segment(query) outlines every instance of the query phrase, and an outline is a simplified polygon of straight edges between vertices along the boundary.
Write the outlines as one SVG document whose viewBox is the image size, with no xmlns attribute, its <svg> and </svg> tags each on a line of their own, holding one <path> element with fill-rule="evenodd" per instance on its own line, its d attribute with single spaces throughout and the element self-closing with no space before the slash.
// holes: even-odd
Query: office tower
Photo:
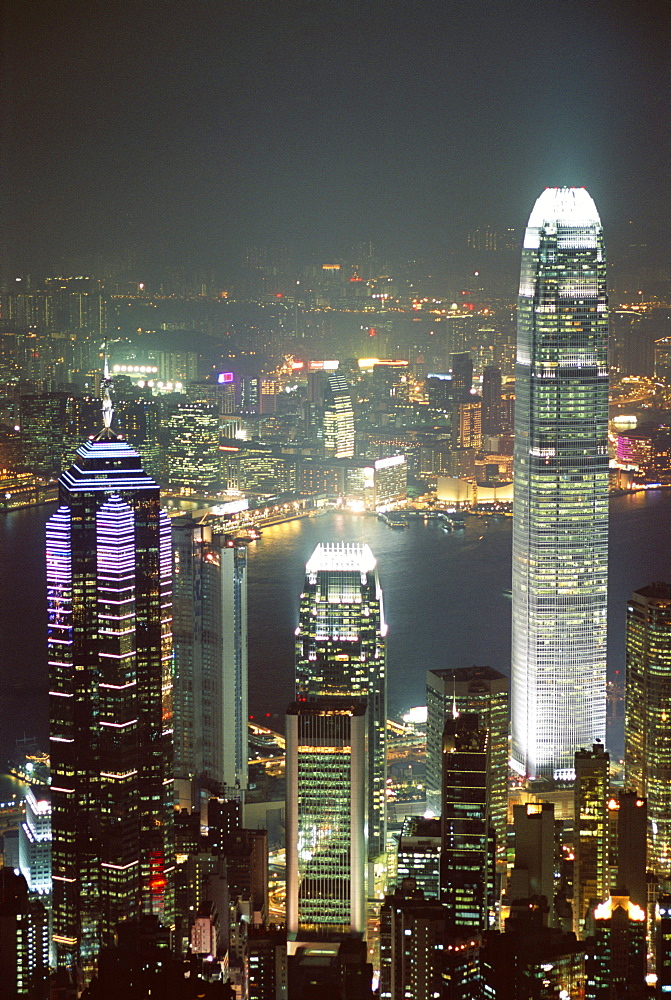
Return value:
<svg viewBox="0 0 671 1000">
<path fill-rule="evenodd" d="M 500 368 L 493 366 L 486 366 L 483 371 L 482 394 L 482 435 L 498 435 L 501 431 L 502 417 L 501 406 L 502 408 L 501 389 L 502 381 Z"/>
<path fill-rule="evenodd" d="M 200 403 L 185 403 L 180 403 L 168 421 L 167 480 L 169 491 L 185 495 L 198 495 L 207 496 L 217 493 L 220 489 L 219 424 L 216 410 Z"/>
<path fill-rule="evenodd" d="M 658 582 L 634 592 L 627 608 L 625 714 L 625 785 L 647 799 L 648 821 L 648 864 L 666 891 L 671 887 L 671 727 L 669 708 L 671 701 L 671 584 Z"/>
<path fill-rule="evenodd" d="M 473 666 L 466 668 L 432 670 L 427 672 L 427 808 L 436 815 L 440 815 L 442 787 L 443 733 L 446 721 L 454 714 L 477 713 L 481 724 L 489 730 L 489 786 L 490 820 L 496 834 L 497 855 L 498 861 L 505 865 L 505 855 L 507 820 L 507 804 L 509 701 L 509 679 L 489 666 Z"/>
<path fill-rule="evenodd" d="M 465 1000 L 481 996 L 479 958 L 481 939 L 479 934 L 464 936 L 455 935 L 444 907 L 435 899 L 426 899 L 411 877 L 403 880 L 393 894 L 386 896 L 380 912 L 380 1000 L 427 1000 L 436 996 L 448 1000 Z"/>
<path fill-rule="evenodd" d="M 298 699 L 311 699 L 318 696 L 365 697 L 367 701 L 368 740 L 368 851 L 372 859 L 385 851 L 386 807 L 386 663 L 385 640 L 387 628 L 384 619 L 382 596 L 374 556 L 367 544 L 328 543 L 318 544 L 306 566 L 306 577 L 300 601 L 299 620 L 296 639 L 296 690 Z"/>
<path fill-rule="evenodd" d="M 47 912 L 39 901 L 30 899 L 27 884 L 23 875 L 8 867 L 0 868 L 0 1000 L 17 1000 L 22 997 L 43 1000 L 48 996 L 49 958 L 49 936 Z"/>
<path fill-rule="evenodd" d="M 632 903 L 628 895 L 621 891 L 617 891 L 596 908 L 594 914 L 595 935 L 589 942 L 586 964 L 585 1000 L 609 1000 L 613 997 L 625 997 L 629 1000 L 642 1000 L 647 995 L 646 980 L 646 920 L 644 910 Z"/>
<path fill-rule="evenodd" d="M 143 472 L 138 454 L 110 430 L 111 404 L 106 392 L 104 411 L 105 430 L 79 447 L 74 465 L 59 478 L 60 506 L 47 523 L 47 581 L 50 730 L 54 934 L 59 966 L 81 965 L 89 971 L 101 946 L 110 941 L 118 921 L 154 912 L 169 926 L 172 919 L 173 823 L 171 586 L 172 582 L 171 526 L 160 506 L 159 487 Z"/>
<path fill-rule="evenodd" d="M 51 858 L 52 842 L 50 790 L 47 786 L 30 785 L 25 793 L 25 817 L 19 830 L 19 867 L 26 880 L 30 893 L 45 897 L 45 906 L 51 906 L 52 880 Z"/>
<path fill-rule="evenodd" d="M 519 900 L 527 900 L 533 897 L 545 897 L 550 923 L 554 923 L 555 870 L 556 861 L 554 803 L 537 803 L 515 804 L 513 808 L 514 822 L 514 865 L 508 882 L 507 895 L 511 904 Z"/>
<path fill-rule="evenodd" d="M 418 889 L 422 890 L 425 898 L 438 898 L 440 893 L 441 824 L 440 818 L 429 818 L 418 816 L 408 816 L 404 821 L 397 849 L 397 885 L 402 884 L 405 878 L 413 878 Z"/>
<path fill-rule="evenodd" d="M 452 413 L 452 434 L 453 448 L 465 448 L 480 449 L 482 445 L 481 414 L 482 410 L 480 400 L 470 396 L 469 401 L 463 401 L 455 404 Z"/>
<path fill-rule="evenodd" d="M 339 458 L 349 458 L 354 456 L 355 450 L 355 440 L 354 417 L 350 388 L 344 376 L 336 372 L 329 375 L 326 379 L 324 389 L 324 424 L 323 437 L 325 454 L 330 457 Z"/>
<path fill-rule="evenodd" d="M 320 698 L 313 701 L 296 702 L 289 707 L 286 718 L 286 800 L 287 932 L 294 941 L 313 936 L 326 937 L 334 935 L 363 932 L 365 917 L 366 807 L 366 704 L 364 699 Z"/>
<path fill-rule="evenodd" d="M 609 817 L 615 821 L 611 826 L 611 861 L 615 861 L 616 872 L 615 877 L 611 876 L 611 887 L 616 885 L 626 889 L 632 902 L 646 910 L 648 902 L 647 859 L 647 801 L 631 791 L 620 791 L 616 800 L 612 796 L 608 802 Z"/>
<path fill-rule="evenodd" d="M 61 459 L 63 448 L 63 439 L 69 428 L 69 418 L 72 402 L 66 394 L 54 392 L 20 397 L 20 421 L 23 458 L 24 464 L 33 474 L 47 478 L 58 476 L 61 470 Z"/>
<path fill-rule="evenodd" d="M 452 383 L 455 401 L 467 401 L 471 393 L 473 380 L 473 363 L 470 353 L 466 352 L 452 354 L 451 360 L 452 376 Z"/>
<path fill-rule="evenodd" d="M 489 910 L 493 904 L 494 886 L 494 846 L 495 836 L 490 820 L 488 795 L 489 733 L 475 714 L 466 714 L 446 721 L 443 742 L 443 766 L 441 880 L 440 894 L 451 924 L 458 929 L 477 932 L 487 928 Z"/>
<path fill-rule="evenodd" d="M 606 899 L 609 891 L 608 808 L 610 776 L 609 772 L 610 758 L 603 745 L 596 743 L 591 750 L 579 750 L 575 755 L 574 812 L 574 901 L 573 906 L 574 928 L 577 935 L 581 936 L 589 911 Z"/>
<path fill-rule="evenodd" d="M 524 238 L 518 309 L 515 422 L 512 617 L 512 764 L 521 775 L 571 775 L 575 750 L 605 737 L 608 520 L 608 368 L 607 345 L 608 326 L 606 269 L 601 224 L 594 202 L 583 188 L 547 188 L 538 199 L 531 214 Z"/>
<path fill-rule="evenodd" d="M 240 829 L 222 837 L 218 845 L 218 852 L 225 857 L 229 891 L 231 900 L 242 899 L 249 901 L 251 923 L 255 925 L 265 925 L 268 917 L 268 834 L 266 830 L 246 829 Z"/>
<path fill-rule="evenodd" d="M 174 764 L 178 798 L 185 804 L 200 805 L 200 796 L 207 791 L 227 795 L 240 794 L 247 786 L 248 755 L 247 658 L 247 569 L 246 548 L 233 545 L 232 539 L 215 531 L 211 523 L 197 523 L 188 515 L 172 521 L 174 562 L 173 604 L 174 691 Z"/>
</svg>

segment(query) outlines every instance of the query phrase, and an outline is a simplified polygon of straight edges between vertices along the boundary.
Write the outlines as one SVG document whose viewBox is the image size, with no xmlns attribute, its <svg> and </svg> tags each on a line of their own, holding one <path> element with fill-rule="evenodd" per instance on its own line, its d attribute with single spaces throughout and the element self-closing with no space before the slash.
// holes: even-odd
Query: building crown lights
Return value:
<svg viewBox="0 0 671 1000">
<path fill-rule="evenodd" d="M 374 570 L 376 566 L 376 560 L 368 544 L 348 543 L 319 543 L 306 565 L 307 574 L 334 570 L 354 572 L 365 574 Z"/>
<path fill-rule="evenodd" d="M 528 222 L 528 228 L 542 228 L 546 226 L 567 227 L 579 227 L 600 226 L 601 222 L 595 203 L 585 188 L 546 188 L 536 201 Z"/>
</svg>

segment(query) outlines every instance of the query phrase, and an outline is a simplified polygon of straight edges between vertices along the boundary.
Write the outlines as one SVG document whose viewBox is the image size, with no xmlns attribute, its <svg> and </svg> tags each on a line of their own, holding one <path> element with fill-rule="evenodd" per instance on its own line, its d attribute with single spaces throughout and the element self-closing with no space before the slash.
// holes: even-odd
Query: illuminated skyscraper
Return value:
<svg viewBox="0 0 671 1000">
<path fill-rule="evenodd" d="M 609 889 L 608 803 L 610 776 L 610 758 L 603 745 L 597 742 L 591 750 L 582 749 L 575 754 L 574 813 L 574 879 L 573 921 L 575 934 L 582 937 L 588 912 L 607 898 Z"/>
<path fill-rule="evenodd" d="M 228 794 L 229 789 L 244 790 L 247 786 L 248 755 L 247 664 L 247 575 L 246 548 L 234 546 L 232 539 L 214 532 L 210 524 L 197 523 L 188 516 L 173 520 L 174 568 L 173 616 L 175 773 L 180 801 L 186 805 L 190 797 L 197 806 L 198 790 Z"/>
<path fill-rule="evenodd" d="M 300 941 L 302 935 L 328 937 L 352 932 L 362 934 L 365 925 L 366 811 L 366 704 L 364 699 L 319 698 L 309 702 L 296 702 L 289 707 L 286 718 L 286 780 L 287 931 L 292 939 Z"/>
<path fill-rule="evenodd" d="M 443 752 L 443 786 L 441 815 L 442 833 L 440 887 L 440 897 L 453 927 L 475 932 L 486 930 L 488 924 L 488 915 L 494 901 L 495 837 L 491 824 L 488 788 L 488 775 L 490 763 L 489 733 L 476 714 L 465 714 L 447 720 L 444 731 Z"/>
<path fill-rule="evenodd" d="M 671 584 L 658 581 L 635 592 L 629 602 L 627 612 L 625 720 L 625 785 L 647 798 L 648 826 L 648 863 L 667 893 L 671 887 L 671 722 L 670 718 L 671 692 Z"/>
<path fill-rule="evenodd" d="M 79 448 L 74 465 L 59 478 L 60 506 L 47 523 L 47 575 L 54 931 L 59 966 L 81 965 L 89 971 L 101 946 L 112 942 L 117 921 L 155 912 L 168 926 L 172 921 L 173 820 L 171 590 L 172 576 L 171 531 L 168 517 L 160 507 L 158 486 L 143 472 L 137 452 L 110 431 L 111 403 L 105 411 L 106 430 Z"/>
<path fill-rule="evenodd" d="M 517 771 L 530 776 L 572 773 L 575 751 L 605 737 L 608 520 L 608 367 L 607 350 L 608 316 L 606 270 L 601 223 L 594 202 L 583 188 L 546 189 L 537 200 L 525 233 L 519 297 L 516 378 L 514 479 L 512 667 L 512 762 Z"/>
<path fill-rule="evenodd" d="M 220 488 L 219 423 L 216 409 L 198 402 L 179 403 L 177 410 L 171 417 L 168 424 L 169 435 L 167 480 L 170 491 L 187 495 L 198 494 L 207 496 L 216 493 Z"/>
<path fill-rule="evenodd" d="M 296 689 L 298 698 L 310 700 L 320 696 L 366 697 L 368 708 L 368 842 L 371 859 L 385 850 L 386 804 L 386 659 L 385 644 L 386 628 L 375 558 L 368 545 L 334 543 L 318 545 L 306 566 L 306 577 L 300 604 L 299 623 L 296 636 Z"/>
<path fill-rule="evenodd" d="M 455 708 L 458 714 L 477 713 L 480 725 L 489 730 L 489 762 L 488 777 L 490 817 L 496 836 L 497 859 L 505 866 L 506 855 L 509 708 L 509 679 L 489 666 L 474 666 L 466 668 L 440 669 L 427 672 L 427 763 L 426 772 L 427 808 L 439 816 L 441 809 L 443 754 L 443 734 L 446 721 L 452 717 Z"/>
<path fill-rule="evenodd" d="M 344 376 L 334 373 L 328 376 L 324 390 L 324 448 L 327 456 L 337 458 L 346 458 L 353 457 L 355 452 L 355 439 L 354 416 L 350 388 Z"/>
</svg>

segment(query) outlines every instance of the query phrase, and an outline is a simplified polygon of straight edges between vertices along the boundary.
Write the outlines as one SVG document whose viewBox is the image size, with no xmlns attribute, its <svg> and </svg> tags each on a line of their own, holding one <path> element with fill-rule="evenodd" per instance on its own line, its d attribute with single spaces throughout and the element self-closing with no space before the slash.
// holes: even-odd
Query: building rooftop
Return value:
<svg viewBox="0 0 671 1000">
<path fill-rule="evenodd" d="M 531 213 L 528 223 L 528 228 L 541 228 L 545 226 L 570 227 L 579 227 L 600 226 L 601 222 L 595 203 L 585 188 L 546 188 L 537 200 Z"/>
<path fill-rule="evenodd" d="M 314 573 L 322 571 L 340 571 L 357 572 L 364 574 L 373 571 L 376 566 L 376 560 L 368 544 L 348 543 L 319 543 L 306 565 L 306 573 Z"/>
</svg>

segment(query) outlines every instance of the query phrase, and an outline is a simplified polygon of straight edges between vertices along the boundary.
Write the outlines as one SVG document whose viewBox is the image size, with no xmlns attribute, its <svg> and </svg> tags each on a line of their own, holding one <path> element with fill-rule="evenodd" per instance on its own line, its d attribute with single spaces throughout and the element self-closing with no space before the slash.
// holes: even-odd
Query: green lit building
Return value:
<svg viewBox="0 0 671 1000">
<path fill-rule="evenodd" d="M 323 696 L 365 697 L 368 705 L 368 847 L 371 859 L 381 855 L 385 849 L 386 811 L 386 714 L 387 707 L 385 638 L 387 629 L 383 612 L 382 593 L 378 578 L 376 561 L 368 545 L 352 543 L 318 544 L 306 566 L 306 577 L 300 601 L 299 622 L 296 632 L 296 691 L 298 699 L 310 699 Z"/>
<path fill-rule="evenodd" d="M 625 785 L 647 799 L 648 821 L 648 863 L 667 892 L 671 887 L 671 585 L 658 581 L 633 593 L 627 607 L 625 717 Z"/>
<path fill-rule="evenodd" d="M 473 666 L 468 668 L 440 669 L 427 671 L 427 808 L 436 815 L 440 815 L 442 780 L 443 735 L 446 720 L 454 713 L 477 713 L 481 724 L 489 730 L 489 799 L 490 819 L 496 835 L 497 858 L 505 865 L 507 814 L 508 742 L 509 714 L 509 679 L 489 666 Z"/>
<path fill-rule="evenodd" d="M 606 652 L 608 560 L 608 461 L 607 431 L 609 394 L 607 278 L 602 229 L 596 206 L 585 188 L 547 188 L 536 201 L 525 232 L 519 293 L 516 375 L 512 602 L 512 765 L 522 776 L 572 778 L 575 750 L 606 738 Z"/>
<path fill-rule="evenodd" d="M 286 718 L 286 799 L 287 931 L 291 941 L 363 933 L 365 925 L 366 813 L 366 699 L 320 698 L 312 701 L 299 701 L 289 707 Z"/>
</svg>

